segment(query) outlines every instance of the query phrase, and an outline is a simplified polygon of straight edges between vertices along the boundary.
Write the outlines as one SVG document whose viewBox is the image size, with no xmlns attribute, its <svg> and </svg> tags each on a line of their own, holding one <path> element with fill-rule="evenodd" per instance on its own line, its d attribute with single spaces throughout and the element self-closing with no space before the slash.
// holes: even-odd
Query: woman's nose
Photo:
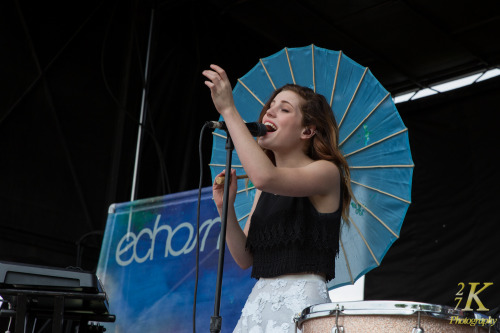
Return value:
<svg viewBox="0 0 500 333">
<path fill-rule="evenodd" d="M 270 107 L 266 112 L 267 115 L 270 116 L 274 117 L 275 115 L 275 109 L 272 107 Z"/>
</svg>

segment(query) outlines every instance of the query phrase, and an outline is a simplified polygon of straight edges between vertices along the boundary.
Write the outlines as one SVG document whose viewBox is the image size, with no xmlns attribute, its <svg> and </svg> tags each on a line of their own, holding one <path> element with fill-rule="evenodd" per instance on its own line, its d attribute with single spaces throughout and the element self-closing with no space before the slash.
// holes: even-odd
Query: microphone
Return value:
<svg viewBox="0 0 500 333">
<path fill-rule="evenodd" d="M 253 123 L 245 123 L 245 124 L 247 128 L 250 132 L 252 136 L 256 137 L 265 135 L 268 131 L 267 127 L 264 124 L 256 122 L 251 122 Z M 224 121 L 207 121 L 206 123 L 209 128 L 215 129 L 219 129 L 227 131 L 227 127 Z"/>
</svg>

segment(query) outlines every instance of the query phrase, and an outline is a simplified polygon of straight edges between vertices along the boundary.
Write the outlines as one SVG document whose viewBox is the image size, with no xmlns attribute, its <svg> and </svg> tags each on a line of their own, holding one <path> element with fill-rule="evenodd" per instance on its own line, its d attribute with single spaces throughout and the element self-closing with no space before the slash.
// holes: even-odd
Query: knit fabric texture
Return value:
<svg viewBox="0 0 500 333">
<path fill-rule="evenodd" d="M 309 273 L 324 274 L 327 282 L 335 277 L 335 259 L 339 252 L 339 238 L 341 219 L 341 207 L 334 213 L 319 213 L 312 204 L 308 197 L 288 197 L 262 192 L 251 219 L 251 223 L 247 239 L 246 247 L 253 255 L 252 277 L 257 279 L 262 277 L 267 278 L 293 273 Z"/>
</svg>

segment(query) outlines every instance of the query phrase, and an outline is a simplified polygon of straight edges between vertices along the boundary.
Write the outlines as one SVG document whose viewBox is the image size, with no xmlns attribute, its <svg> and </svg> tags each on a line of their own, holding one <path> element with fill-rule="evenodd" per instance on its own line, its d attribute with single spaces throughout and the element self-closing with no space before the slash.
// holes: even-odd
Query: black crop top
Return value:
<svg viewBox="0 0 500 333">
<path fill-rule="evenodd" d="M 253 255 L 252 278 L 273 277 L 285 274 L 306 272 L 325 274 L 327 282 L 335 277 L 335 259 L 339 251 L 339 238 L 342 206 L 335 213 L 319 213 L 312 204 L 308 197 L 287 197 L 262 192 L 254 212 L 251 218 L 251 223 L 247 238 L 246 247 Z"/>
</svg>

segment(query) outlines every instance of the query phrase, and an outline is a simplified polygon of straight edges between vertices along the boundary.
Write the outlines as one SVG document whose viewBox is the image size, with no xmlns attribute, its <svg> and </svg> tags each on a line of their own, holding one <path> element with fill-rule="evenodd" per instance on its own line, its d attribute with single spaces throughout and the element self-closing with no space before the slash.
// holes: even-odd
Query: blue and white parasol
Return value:
<svg viewBox="0 0 500 333">
<path fill-rule="evenodd" d="M 239 80 L 233 91 L 235 105 L 246 123 L 257 121 L 263 106 L 274 90 L 288 83 L 292 83 L 308 87 L 321 94 L 329 101 L 339 127 L 339 146 L 349 164 L 351 175 L 351 186 L 357 202 L 351 201 L 349 223 L 343 225 L 340 237 L 340 253 L 336 260 L 335 278 L 327 284 L 330 290 L 347 284 L 352 284 L 360 277 L 379 265 L 390 247 L 398 237 L 405 215 L 410 204 L 413 163 L 410 150 L 407 130 L 389 94 L 367 68 L 361 66 L 342 53 L 310 45 L 298 48 L 286 48 L 266 58 L 260 59 L 259 63 Z M 255 194 L 255 187 L 244 180 L 238 180 L 238 193 L 235 203 L 237 218 L 243 228 L 250 212 Z M 211 165 L 212 179 L 224 169 L 226 156 L 226 133 L 217 129 L 214 133 Z M 231 165 L 240 175 L 245 173 L 235 151 Z"/>
</svg>

